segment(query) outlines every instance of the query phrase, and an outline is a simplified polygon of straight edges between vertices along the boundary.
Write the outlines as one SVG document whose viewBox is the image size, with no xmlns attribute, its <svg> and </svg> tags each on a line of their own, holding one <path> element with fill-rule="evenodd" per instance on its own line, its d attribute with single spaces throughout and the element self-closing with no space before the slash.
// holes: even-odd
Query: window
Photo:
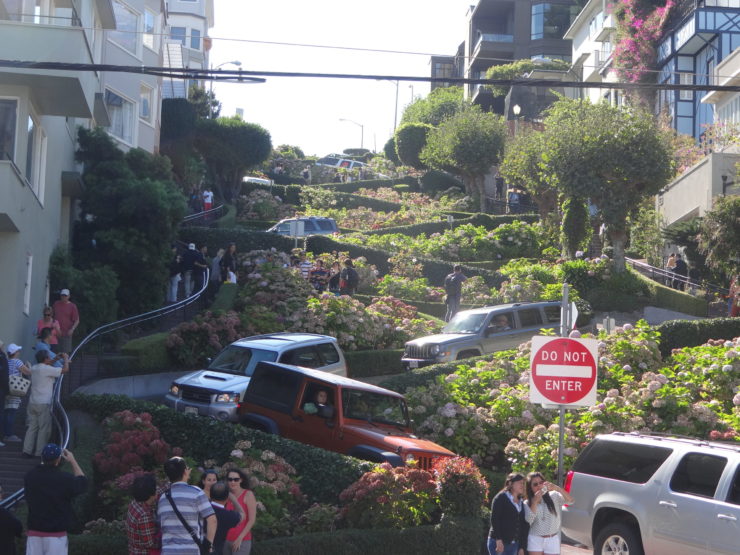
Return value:
<svg viewBox="0 0 740 555">
<path fill-rule="evenodd" d="M 138 56 L 138 47 L 139 14 L 120 2 L 120 0 L 114 0 L 113 4 L 116 23 L 116 30 L 109 31 L 109 36 L 112 41 L 131 53 Z"/>
<path fill-rule="evenodd" d="M 322 231 L 336 231 L 336 226 L 334 220 L 322 219 L 315 222 Z"/>
<path fill-rule="evenodd" d="M 144 24 L 143 45 L 153 50 L 157 50 L 157 38 L 155 26 L 156 26 L 156 14 L 146 8 L 144 15 Z"/>
<path fill-rule="evenodd" d="M 316 224 L 311 220 L 304 220 L 304 232 L 312 232 L 317 230 Z"/>
<path fill-rule="evenodd" d="M 34 114 L 30 114 L 28 118 L 27 127 L 27 145 L 25 175 L 29 185 L 40 201 L 43 201 L 45 172 L 46 148 L 47 144 L 45 131 L 39 125 L 38 120 Z"/>
<path fill-rule="evenodd" d="M 26 257 L 27 272 L 26 279 L 24 286 L 23 313 L 30 316 L 31 281 L 32 283 L 32 266 L 33 258 L 32 254 L 28 253 L 27 252 Z"/>
<path fill-rule="evenodd" d="M 255 370 L 245 395 L 245 400 L 280 412 L 289 413 L 292 408 L 302 381 L 300 374 L 277 367 L 269 366 L 260 366 Z"/>
<path fill-rule="evenodd" d="M 108 129 L 112 135 L 129 144 L 133 144 L 134 140 L 134 103 L 122 97 L 109 89 L 105 90 L 105 103 L 110 116 L 111 125 Z"/>
<path fill-rule="evenodd" d="M 670 484 L 671 490 L 680 493 L 685 493 L 702 497 L 713 498 L 727 461 L 727 458 L 699 453 L 689 453 L 682 458 L 671 479 Z"/>
<path fill-rule="evenodd" d="M 335 364 L 339 362 L 339 355 L 335 347 L 332 343 L 325 343 L 317 345 L 317 349 L 320 355 L 323 360 L 323 364 L 326 365 Z"/>
<path fill-rule="evenodd" d="M 649 480 L 673 451 L 669 448 L 632 443 L 601 440 L 595 440 L 588 445 L 575 462 L 573 468 L 574 472 L 592 475 L 639 484 L 644 484 Z"/>
<path fill-rule="evenodd" d="M 520 323 L 522 328 L 538 326 L 542 325 L 542 318 L 539 309 L 533 308 L 528 309 L 522 309 L 518 312 Z"/>
<path fill-rule="evenodd" d="M 18 101 L 14 99 L 4 99 L 0 98 L 0 160 L 14 160 L 15 152 L 15 142 L 17 115 Z"/>
<path fill-rule="evenodd" d="M 171 27 L 170 33 L 170 37 L 173 41 L 180 42 L 184 47 L 186 43 L 186 37 L 187 31 L 185 27 Z"/>
<path fill-rule="evenodd" d="M 728 493 L 727 502 L 737 505 L 740 505 L 740 467 L 738 467 Z"/>
<path fill-rule="evenodd" d="M 148 123 L 151 123 L 153 119 L 153 100 L 154 92 L 152 88 L 141 83 L 140 88 L 139 117 Z"/>
<path fill-rule="evenodd" d="M 280 363 L 289 364 L 310 368 L 317 368 L 322 366 L 318 353 L 313 346 L 309 346 L 290 350 L 285 352 L 280 358 Z"/>
<path fill-rule="evenodd" d="M 532 5 L 531 14 L 531 40 L 555 38 L 561 40 L 578 12 L 578 7 L 561 4 L 542 3 Z"/>
<path fill-rule="evenodd" d="M 545 316 L 548 323 L 556 323 L 560 322 L 560 311 L 561 313 L 560 307 L 554 306 L 544 306 Z"/>
<path fill-rule="evenodd" d="M 679 72 L 679 83 L 682 85 L 693 85 L 693 75 L 688 72 Z M 693 91 L 689 90 L 679 90 L 679 100 L 693 100 Z"/>
<path fill-rule="evenodd" d="M 200 30 L 196 29 L 191 29 L 190 48 L 200 50 L 201 34 Z"/>
<path fill-rule="evenodd" d="M 261 361 L 274 362 L 278 356 L 274 351 L 270 351 L 259 349 L 253 349 L 231 345 L 217 355 L 208 368 L 211 370 L 238 375 L 244 375 L 251 376 L 257 363 Z"/>
</svg>

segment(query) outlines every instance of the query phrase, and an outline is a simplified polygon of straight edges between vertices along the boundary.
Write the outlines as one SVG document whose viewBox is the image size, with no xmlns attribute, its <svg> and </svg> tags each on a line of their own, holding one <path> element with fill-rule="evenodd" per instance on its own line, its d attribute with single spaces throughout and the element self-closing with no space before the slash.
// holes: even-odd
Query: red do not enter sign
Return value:
<svg viewBox="0 0 740 555">
<path fill-rule="evenodd" d="M 595 404 L 596 398 L 598 349 L 596 339 L 579 339 L 539 336 L 534 336 L 532 342 L 530 377 L 530 401 L 534 403 L 545 403 L 576 406 L 587 406 Z"/>
</svg>

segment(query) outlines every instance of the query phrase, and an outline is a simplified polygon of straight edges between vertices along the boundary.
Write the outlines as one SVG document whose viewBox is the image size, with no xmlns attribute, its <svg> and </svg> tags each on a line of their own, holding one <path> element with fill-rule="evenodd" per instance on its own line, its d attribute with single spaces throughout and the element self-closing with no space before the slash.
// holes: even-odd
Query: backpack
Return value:
<svg viewBox="0 0 740 555">
<path fill-rule="evenodd" d="M 359 276 L 356 270 L 350 267 L 351 268 L 347 268 L 347 282 L 348 286 L 352 289 L 356 289 L 359 283 Z"/>
</svg>

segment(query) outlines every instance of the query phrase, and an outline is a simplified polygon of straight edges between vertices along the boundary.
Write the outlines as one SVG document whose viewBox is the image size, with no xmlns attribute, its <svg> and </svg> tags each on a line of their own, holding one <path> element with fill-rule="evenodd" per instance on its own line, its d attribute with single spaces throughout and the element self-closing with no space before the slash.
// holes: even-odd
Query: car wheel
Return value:
<svg viewBox="0 0 740 555">
<path fill-rule="evenodd" d="M 597 537 L 594 547 L 594 554 L 607 555 L 644 555 L 644 553 L 639 534 L 633 527 L 623 523 L 616 523 L 608 525 L 601 529 Z"/>
<path fill-rule="evenodd" d="M 457 359 L 458 360 L 469 358 L 473 357 L 480 356 L 480 352 L 472 350 L 467 350 L 469 351 L 463 351 L 458 354 Z"/>
</svg>

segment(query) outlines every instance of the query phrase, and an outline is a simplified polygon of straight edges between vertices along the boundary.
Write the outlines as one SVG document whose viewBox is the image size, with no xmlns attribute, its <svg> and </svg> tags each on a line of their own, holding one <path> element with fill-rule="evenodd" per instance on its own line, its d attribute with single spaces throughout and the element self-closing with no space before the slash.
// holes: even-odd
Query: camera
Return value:
<svg viewBox="0 0 740 555">
<path fill-rule="evenodd" d="M 541 490 L 543 495 L 547 493 L 548 491 L 548 490 L 547 486 L 542 486 Z"/>
</svg>

